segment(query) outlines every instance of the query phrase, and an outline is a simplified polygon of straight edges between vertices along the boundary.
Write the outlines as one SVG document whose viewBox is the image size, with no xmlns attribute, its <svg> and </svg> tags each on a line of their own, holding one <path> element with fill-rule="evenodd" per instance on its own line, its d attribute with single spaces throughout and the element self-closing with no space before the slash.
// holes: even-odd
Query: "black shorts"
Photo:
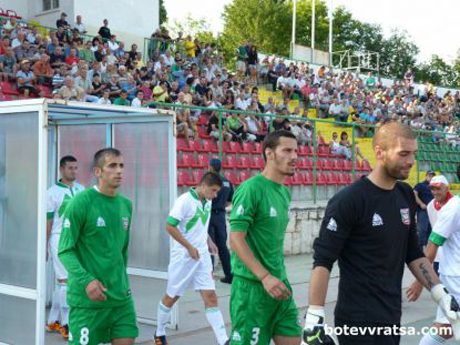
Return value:
<svg viewBox="0 0 460 345">
<path fill-rule="evenodd" d="M 359 333 L 359 335 L 341 334 L 336 334 L 340 345 L 400 345 L 400 335 L 395 334 L 396 332 L 392 330 L 400 325 L 391 325 L 375 324 L 364 322 L 348 321 L 341 319 L 335 318 L 335 327 L 341 329 L 341 332 L 345 332 L 345 325 L 350 329 L 350 327 L 356 327 L 361 332 L 362 329 L 364 333 Z M 369 333 L 369 328 L 374 328 L 374 334 Z M 377 333 L 377 327 L 380 327 L 380 334 Z"/>
</svg>

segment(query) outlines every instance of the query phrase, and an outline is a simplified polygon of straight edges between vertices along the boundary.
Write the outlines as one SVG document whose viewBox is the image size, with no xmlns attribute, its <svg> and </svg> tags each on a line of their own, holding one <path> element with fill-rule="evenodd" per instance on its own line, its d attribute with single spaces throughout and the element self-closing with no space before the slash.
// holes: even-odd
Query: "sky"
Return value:
<svg viewBox="0 0 460 345">
<path fill-rule="evenodd" d="M 333 0 L 333 6 L 343 5 L 352 13 L 355 18 L 368 23 L 380 24 L 388 36 L 394 28 L 406 30 L 420 49 L 418 61 L 428 61 L 433 54 L 437 54 L 449 62 L 456 57 L 457 52 L 460 48 L 460 22 L 458 18 L 460 13 L 460 0 L 438 0 L 434 1 L 424 0 Z M 175 18 L 179 20 L 189 13 L 196 18 L 204 18 L 208 21 L 213 32 L 220 32 L 223 28 L 223 22 L 221 15 L 225 4 L 229 4 L 232 0 L 164 0 L 169 18 Z M 331 0 L 326 0 L 329 5 Z"/>
</svg>

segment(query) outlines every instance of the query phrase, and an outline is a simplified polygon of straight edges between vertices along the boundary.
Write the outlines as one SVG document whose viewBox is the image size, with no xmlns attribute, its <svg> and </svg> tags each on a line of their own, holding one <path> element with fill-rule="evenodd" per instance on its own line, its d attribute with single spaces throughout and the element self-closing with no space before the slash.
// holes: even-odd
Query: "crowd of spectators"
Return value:
<svg viewBox="0 0 460 345">
<path fill-rule="evenodd" d="M 113 34 L 106 18 L 96 37 L 88 38 L 83 18 L 77 15 L 75 23 L 69 24 L 66 13 L 62 13 L 54 29 L 45 36 L 35 27 L 30 27 L 12 18 L 2 25 L 0 49 L 0 82 L 14 82 L 23 97 L 48 96 L 52 98 L 137 107 L 151 106 L 150 101 L 206 107 L 198 111 L 177 106 L 177 129 L 187 139 L 199 136 L 202 124 L 206 124 L 206 134 L 217 140 L 219 136 L 219 118 L 217 110 L 221 108 L 223 115 L 223 138 L 227 141 L 262 141 L 269 128 L 290 130 L 296 134 L 300 144 L 310 144 L 312 140 L 312 128 L 308 120 L 308 110 L 313 108 L 319 118 L 334 118 L 339 126 L 348 123 L 379 125 L 387 121 L 399 121 L 418 129 L 433 131 L 433 141 L 447 141 L 455 146 L 459 141 L 460 126 L 457 117 L 460 112 L 460 94 L 448 92 L 442 97 L 438 96 L 435 87 L 427 82 L 422 89 L 414 89 L 414 75 L 411 69 L 398 81 L 386 85 L 371 72 L 365 77 L 352 71 L 339 71 L 323 66 L 318 69 L 311 68 L 307 63 L 288 62 L 281 58 L 259 54 L 256 45 L 249 41 L 241 44 L 235 52 L 233 74 L 225 66 L 222 52 L 213 44 L 205 44 L 181 32 L 174 40 L 165 28 L 154 32 L 148 45 L 146 63 L 135 43 L 129 48 Z M 269 97 L 266 103 L 261 102 L 259 94 L 260 85 L 280 91 L 281 98 Z M 372 136 L 371 127 L 359 127 L 359 136 Z M 262 115 L 232 114 L 225 112 L 230 109 L 248 111 Z M 299 99 L 297 108 L 289 105 L 293 98 Z"/>
</svg>

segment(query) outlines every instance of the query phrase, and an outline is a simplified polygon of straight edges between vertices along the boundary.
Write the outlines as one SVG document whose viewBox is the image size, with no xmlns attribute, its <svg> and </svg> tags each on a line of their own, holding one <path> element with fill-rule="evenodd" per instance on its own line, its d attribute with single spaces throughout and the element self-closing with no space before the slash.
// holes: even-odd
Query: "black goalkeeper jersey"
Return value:
<svg viewBox="0 0 460 345">
<path fill-rule="evenodd" d="M 399 324 L 401 317 L 401 289 L 404 266 L 416 259 L 422 257 L 423 253 L 419 247 L 415 221 L 416 203 L 411 187 L 406 183 L 398 182 L 393 190 L 384 190 L 373 184 L 366 176 L 338 193 L 329 201 L 321 227 L 319 236 L 314 242 L 314 266 L 324 266 L 330 270 L 337 259 L 340 271 L 339 290 L 335 316 L 343 320 L 356 321 L 383 324 Z"/>
</svg>

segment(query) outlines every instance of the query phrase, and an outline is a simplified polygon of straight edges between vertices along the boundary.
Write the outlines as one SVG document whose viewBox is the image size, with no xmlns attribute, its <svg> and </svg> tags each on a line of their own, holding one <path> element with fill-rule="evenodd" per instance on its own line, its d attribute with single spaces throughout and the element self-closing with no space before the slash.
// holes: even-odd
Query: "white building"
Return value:
<svg viewBox="0 0 460 345">
<path fill-rule="evenodd" d="M 73 28 L 77 15 L 81 15 L 87 31 L 88 35 L 96 35 L 103 23 L 103 19 L 108 19 L 111 33 L 116 35 L 118 40 L 125 42 L 125 49 L 130 51 L 130 45 L 135 42 L 138 46 L 138 51 L 142 52 L 144 45 L 144 38 L 149 38 L 154 31 L 159 27 L 159 0 L 0 0 L 0 7 L 6 11 L 8 9 L 16 11 L 19 16 L 23 17 L 23 20 L 30 20 L 39 22 L 41 25 L 54 28 L 56 27 L 56 20 L 60 19 L 60 15 L 63 11 L 68 15 L 67 20 Z"/>
</svg>

